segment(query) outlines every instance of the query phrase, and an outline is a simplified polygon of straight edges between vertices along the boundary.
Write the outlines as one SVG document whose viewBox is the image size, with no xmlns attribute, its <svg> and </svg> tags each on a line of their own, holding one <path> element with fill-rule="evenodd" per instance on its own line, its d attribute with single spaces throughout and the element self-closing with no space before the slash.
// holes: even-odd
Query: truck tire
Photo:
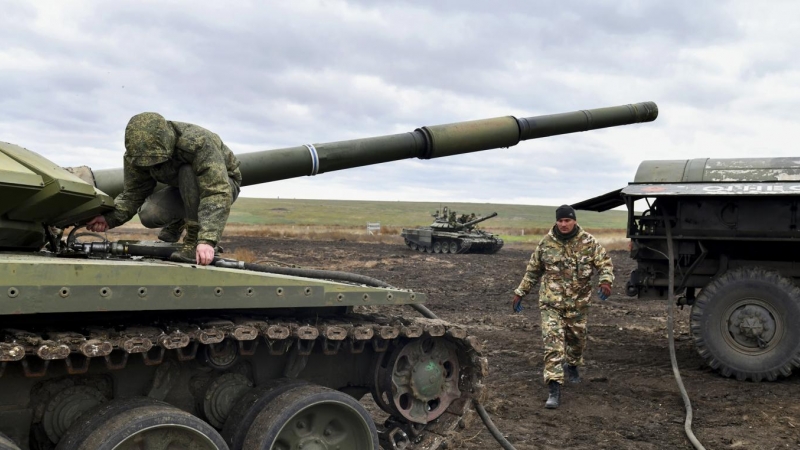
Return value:
<svg viewBox="0 0 800 450">
<path fill-rule="evenodd" d="M 691 329 L 698 352 L 712 368 L 727 377 L 733 376 L 740 380 L 775 380 L 779 375 L 790 376 L 793 367 L 800 367 L 800 290 L 792 280 L 777 273 L 756 267 L 746 267 L 731 270 L 709 283 L 701 292 L 692 308 L 691 317 Z"/>
</svg>

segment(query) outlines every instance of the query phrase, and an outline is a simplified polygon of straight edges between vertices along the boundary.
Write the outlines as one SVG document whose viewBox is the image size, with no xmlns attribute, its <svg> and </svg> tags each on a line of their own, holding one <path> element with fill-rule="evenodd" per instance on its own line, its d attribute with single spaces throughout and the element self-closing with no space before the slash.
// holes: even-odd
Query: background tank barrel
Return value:
<svg viewBox="0 0 800 450">
<path fill-rule="evenodd" d="M 406 133 L 320 144 L 308 144 L 295 147 L 238 154 L 244 186 L 358 167 L 411 158 L 429 159 L 513 146 L 522 141 L 550 136 L 651 121 L 658 117 L 657 105 L 651 101 L 633 104 L 524 118 L 510 116 L 423 127 Z M 122 190 L 122 169 L 106 169 L 94 171 L 96 187 L 115 198 Z"/>
<path fill-rule="evenodd" d="M 477 218 L 471 221 L 461 224 L 456 227 L 456 229 L 462 229 L 478 223 L 492 218 L 498 215 L 497 212 L 494 212 L 489 215 L 484 217 Z"/>
</svg>

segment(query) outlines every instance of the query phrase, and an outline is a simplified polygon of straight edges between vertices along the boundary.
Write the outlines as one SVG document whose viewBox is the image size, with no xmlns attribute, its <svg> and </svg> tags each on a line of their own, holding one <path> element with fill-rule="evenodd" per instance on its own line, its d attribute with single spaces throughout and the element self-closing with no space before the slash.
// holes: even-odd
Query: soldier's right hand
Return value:
<svg viewBox="0 0 800 450">
<path fill-rule="evenodd" d="M 98 232 L 103 232 L 109 229 L 108 224 L 104 216 L 100 215 L 94 218 L 86 224 L 86 228 L 91 231 Z"/>
<path fill-rule="evenodd" d="M 514 312 L 516 313 L 520 313 L 523 309 L 522 303 L 522 299 L 523 298 L 518 295 L 514 295 L 512 302 L 512 307 Z"/>
</svg>

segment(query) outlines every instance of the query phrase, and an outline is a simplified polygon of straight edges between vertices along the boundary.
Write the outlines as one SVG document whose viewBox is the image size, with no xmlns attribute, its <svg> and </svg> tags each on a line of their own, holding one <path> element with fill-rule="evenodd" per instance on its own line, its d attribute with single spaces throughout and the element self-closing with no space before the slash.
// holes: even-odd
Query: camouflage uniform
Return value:
<svg viewBox="0 0 800 450">
<path fill-rule="evenodd" d="M 583 354 L 586 344 L 586 326 L 588 309 L 593 291 L 590 280 L 595 268 L 599 273 L 599 284 L 613 284 L 614 277 L 611 259 L 605 250 L 592 235 L 579 228 L 577 234 L 565 241 L 560 240 L 553 229 L 544 237 L 532 255 L 521 283 L 514 293 L 522 297 L 529 293 L 536 282 L 540 280 L 539 299 L 544 347 L 544 382 L 555 381 L 562 384 L 564 380 L 563 363 L 580 367 L 583 363 Z"/>
<path fill-rule="evenodd" d="M 242 179 L 237 158 L 216 134 L 196 125 L 166 120 L 156 113 L 143 113 L 133 117 L 126 128 L 125 139 L 126 154 L 124 160 L 124 190 L 115 200 L 115 210 L 104 215 L 109 227 L 116 227 L 126 222 L 138 213 L 143 225 L 149 228 L 161 227 L 182 219 L 199 223 L 197 242 L 215 246 L 219 241 L 229 215 L 231 205 L 238 196 Z M 155 192 L 157 183 L 166 184 L 167 188 Z"/>
</svg>

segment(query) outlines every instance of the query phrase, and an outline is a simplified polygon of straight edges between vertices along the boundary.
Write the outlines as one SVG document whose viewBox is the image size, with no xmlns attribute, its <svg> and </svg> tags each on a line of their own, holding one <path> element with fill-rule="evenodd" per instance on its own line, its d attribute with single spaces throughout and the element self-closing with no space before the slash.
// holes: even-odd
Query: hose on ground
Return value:
<svg viewBox="0 0 800 450">
<path fill-rule="evenodd" d="M 670 356 L 674 376 L 684 402 L 686 414 L 684 425 L 684 430 L 686 435 L 696 450 L 706 450 L 695 436 L 691 428 L 693 413 L 691 403 L 686 390 L 683 384 L 677 363 L 674 339 L 673 325 L 674 321 L 674 261 L 673 244 L 671 228 L 671 224 L 665 214 L 663 214 L 667 240 L 669 272 L 668 301 L 668 321 L 667 326 Z"/>
<path fill-rule="evenodd" d="M 484 407 L 477 399 L 473 398 L 473 405 L 487 428 L 491 434 L 504 450 L 516 450 L 511 443 L 507 441 L 503 435 L 494 424 Z M 413 304 L 409 305 L 425 317 L 431 319 L 438 319 L 438 317 L 429 309 L 423 305 L 419 304 Z"/>
<path fill-rule="evenodd" d="M 477 399 L 473 399 L 473 404 L 484 424 L 492 435 L 504 450 L 516 450 L 505 438 L 492 421 L 482 404 Z"/>
</svg>

